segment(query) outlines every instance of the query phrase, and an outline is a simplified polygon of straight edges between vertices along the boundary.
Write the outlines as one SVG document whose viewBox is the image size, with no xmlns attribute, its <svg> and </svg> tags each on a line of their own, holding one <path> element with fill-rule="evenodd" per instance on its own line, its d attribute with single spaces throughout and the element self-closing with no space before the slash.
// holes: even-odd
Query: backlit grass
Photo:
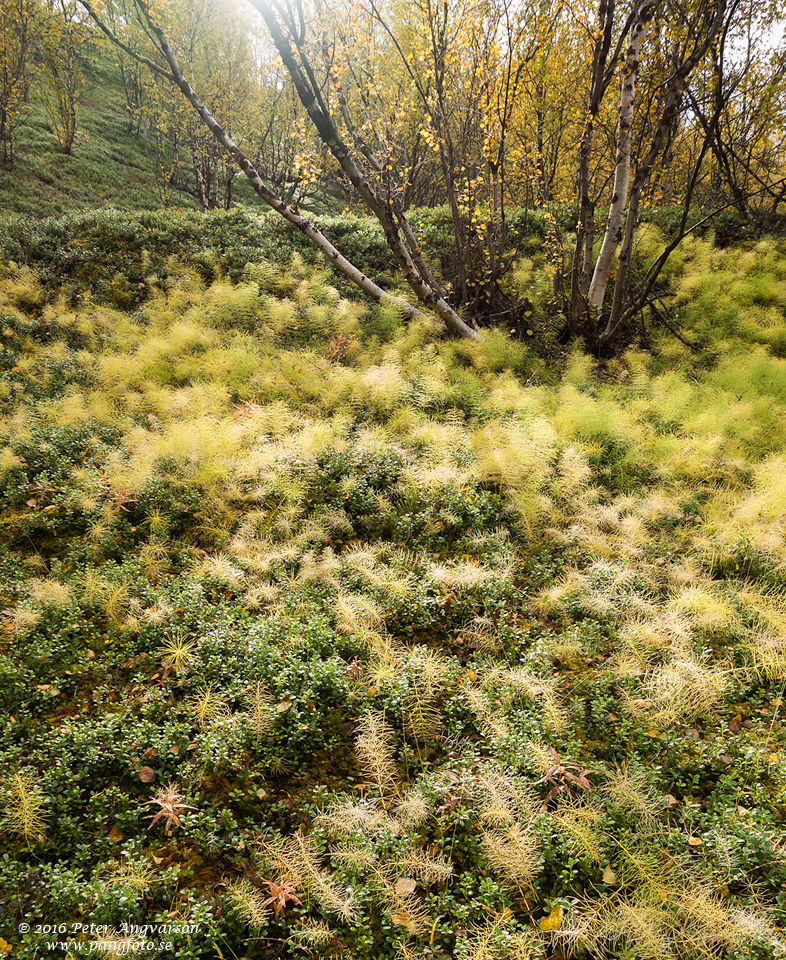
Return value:
<svg viewBox="0 0 786 960">
<path fill-rule="evenodd" d="M 786 788 L 782 715 L 786 664 L 786 507 L 785 362 L 776 338 L 782 274 L 778 246 L 764 240 L 735 257 L 698 239 L 669 268 L 673 301 L 694 338 L 716 337 L 700 362 L 665 337 L 602 368 L 575 348 L 552 368 L 526 343 L 492 330 L 474 344 L 448 342 L 431 322 L 404 324 L 394 311 L 352 299 L 321 263 L 269 255 L 228 277 L 219 257 L 198 267 L 172 256 L 164 273 L 143 274 L 144 294 L 129 303 L 97 289 L 75 297 L 30 261 L 2 268 L 0 412 L 0 624 L 4 832 L 0 845 L 3 939 L 18 957 L 33 958 L 48 950 L 46 924 L 196 923 L 199 936 L 177 933 L 162 957 L 415 957 L 775 957 L 783 955 Z M 530 262 L 516 280 L 536 283 L 539 268 Z"/>
</svg>

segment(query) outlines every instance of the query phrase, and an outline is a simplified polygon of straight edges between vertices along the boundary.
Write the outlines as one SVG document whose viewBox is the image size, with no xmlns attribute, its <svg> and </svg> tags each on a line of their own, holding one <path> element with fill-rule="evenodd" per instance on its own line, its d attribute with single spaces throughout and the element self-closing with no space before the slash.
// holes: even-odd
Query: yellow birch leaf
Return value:
<svg viewBox="0 0 786 960">
<path fill-rule="evenodd" d="M 539 925 L 541 930 L 546 931 L 556 931 L 561 928 L 563 917 L 563 907 L 556 903 L 552 908 L 549 916 L 540 920 Z"/>
</svg>

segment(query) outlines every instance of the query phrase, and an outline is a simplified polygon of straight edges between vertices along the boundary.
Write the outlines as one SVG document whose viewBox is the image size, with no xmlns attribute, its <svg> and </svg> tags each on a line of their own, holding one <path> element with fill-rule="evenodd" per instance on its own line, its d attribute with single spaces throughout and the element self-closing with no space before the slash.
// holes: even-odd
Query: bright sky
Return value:
<svg viewBox="0 0 786 960">
<path fill-rule="evenodd" d="M 772 46 L 776 46 L 783 38 L 786 30 L 786 20 L 780 20 L 782 21 L 770 30 L 770 41 Z"/>
</svg>

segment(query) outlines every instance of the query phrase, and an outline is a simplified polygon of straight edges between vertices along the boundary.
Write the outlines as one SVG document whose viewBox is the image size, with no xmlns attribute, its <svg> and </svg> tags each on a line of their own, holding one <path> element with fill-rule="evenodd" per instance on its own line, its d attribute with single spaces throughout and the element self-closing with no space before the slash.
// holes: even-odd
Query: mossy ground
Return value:
<svg viewBox="0 0 786 960">
<path fill-rule="evenodd" d="M 0 280 L 0 496 L 2 775 L 6 827 L 0 845 L 3 952 L 38 957 L 75 925 L 187 924 L 159 954 L 165 958 L 314 956 L 351 958 L 665 957 L 780 956 L 786 908 L 786 742 L 782 722 L 786 660 L 786 452 L 783 248 L 771 240 L 719 252 L 703 239 L 688 244 L 669 272 L 670 294 L 690 334 L 714 349 L 700 359 L 665 337 L 602 368 L 575 348 L 557 369 L 504 331 L 485 332 L 479 344 L 445 341 L 438 330 L 352 298 L 322 264 L 289 247 L 282 263 L 260 225 L 234 213 L 215 220 L 220 237 L 257 236 L 255 263 L 236 264 L 240 241 L 211 247 L 186 216 L 145 221 L 104 213 L 4 234 L 7 261 Z M 547 286 L 536 254 L 515 276 L 533 303 Z M 190 231 L 190 250 L 159 255 L 156 231 Z M 109 273 L 101 249 L 127 249 L 127 262 Z M 138 250 L 121 239 L 135 222 L 145 226 Z M 111 951 L 105 932 L 83 935 Z"/>
</svg>

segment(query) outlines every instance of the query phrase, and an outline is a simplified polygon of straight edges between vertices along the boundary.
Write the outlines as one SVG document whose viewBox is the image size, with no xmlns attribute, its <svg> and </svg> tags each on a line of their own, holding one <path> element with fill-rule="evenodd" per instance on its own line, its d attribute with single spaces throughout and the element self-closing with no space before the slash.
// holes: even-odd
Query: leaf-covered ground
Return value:
<svg viewBox="0 0 786 960">
<path fill-rule="evenodd" d="M 0 953 L 22 958 L 79 951 L 77 940 L 110 954 L 162 939 L 161 957 L 523 958 L 547 956 L 673 958 L 781 956 L 786 915 L 786 741 L 782 724 L 786 651 L 786 320 L 786 250 L 768 241 L 718 252 L 706 240 L 689 240 L 669 270 L 670 298 L 691 336 L 713 340 L 715 354 L 695 357 L 665 338 L 600 370 L 576 349 L 558 371 L 504 332 L 485 333 L 479 345 L 445 341 L 428 325 L 404 325 L 393 311 L 349 299 L 318 262 L 254 263 L 231 283 L 215 259 L 211 283 L 180 260 L 141 280 L 139 302 L 61 296 L 31 268 L 5 264 L 0 281 L 0 474 L 1 728 Z M 515 281 L 537 306 L 550 285 L 537 256 L 520 264 Z M 123 925 L 169 925 L 166 935 L 123 930 Z"/>
</svg>

